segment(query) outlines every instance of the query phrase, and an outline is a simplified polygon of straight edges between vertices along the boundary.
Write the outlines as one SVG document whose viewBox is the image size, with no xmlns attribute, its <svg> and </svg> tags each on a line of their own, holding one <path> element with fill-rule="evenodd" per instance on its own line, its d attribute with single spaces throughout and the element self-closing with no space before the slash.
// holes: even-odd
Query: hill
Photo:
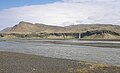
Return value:
<svg viewBox="0 0 120 73">
<path fill-rule="evenodd" d="M 89 31 L 98 30 L 108 30 L 116 32 L 120 32 L 120 26 L 119 25 L 105 24 L 84 24 L 72 25 L 63 27 L 59 26 L 48 25 L 44 24 L 36 23 L 35 24 L 28 22 L 22 21 L 20 22 L 16 25 L 12 27 L 2 30 L 2 31 L 7 32 L 5 31 L 9 32 L 7 31 L 12 32 L 39 32 L 54 33 L 60 33 L 58 32 L 65 33 L 77 33 Z"/>
<path fill-rule="evenodd" d="M 116 32 L 120 32 L 120 26 L 119 25 L 105 24 L 77 24 L 79 25 L 74 25 L 66 26 L 65 29 L 66 27 L 69 31 L 70 32 L 79 32 L 77 33 L 82 32 L 90 31 L 99 30 L 108 30 Z"/>
<path fill-rule="evenodd" d="M 89 31 L 82 33 L 81 34 L 81 38 L 90 39 L 120 39 L 120 33 L 118 33 L 113 31 L 105 30 L 96 30 L 94 31 Z"/>
<path fill-rule="evenodd" d="M 0 31 L 0 32 L 4 33 L 2 32 L 11 32 L 9 31 L 13 28 L 12 27 L 8 27 Z"/>
<path fill-rule="evenodd" d="M 8 28 L 1 31 L 3 32 L 4 30 L 4 33 L 6 32 L 11 33 L 17 33 L 17 34 L 0 34 L 1 37 L 12 37 L 10 36 L 19 37 L 33 37 L 42 38 L 40 37 L 45 38 L 50 38 L 55 39 L 55 38 L 59 39 L 72 38 L 78 38 L 82 35 L 81 39 L 82 38 L 87 39 L 120 39 L 120 27 L 119 25 L 105 24 L 84 24 L 72 25 L 63 27 L 59 26 L 48 25 L 37 23 L 34 24 L 29 22 L 22 21 L 20 22 L 16 25 L 10 28 Z M 27 33 L 27 34 L 23 34 L 23 33 Z M 31 34 L 28 34 L 29 32 Z M 80 33 L 81 35 L 78 34 Z M 84 33 L 84 37 L 83 35 Z"/>
<path fill-rule="evenodd" d="M 64 28 L 63 27 L 55 26 L 48 25 L 36 23 L 36 24 L 31 23 L 22 21 L 23 22 L 21 22 L 13 27 L 12 28 L 10 31 L 11 32 L 49 32 L 47 33 L 54 32 L 58 32 L 63 30 Z"/>
</svg>

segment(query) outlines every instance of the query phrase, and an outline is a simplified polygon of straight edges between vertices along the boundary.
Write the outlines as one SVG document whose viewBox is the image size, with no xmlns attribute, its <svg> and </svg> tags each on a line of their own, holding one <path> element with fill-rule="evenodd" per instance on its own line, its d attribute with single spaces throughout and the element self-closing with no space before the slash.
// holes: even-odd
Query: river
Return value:
<svg viewBox="0 0 120 73">
<path fill-rule="evenodd" d="M 1 40 L 0 43 L 0 51 L 16 52 L 21 53 L 31 54 L 43 56 L 57 58 L 61 58 L 70 59 L 84 61 L 93 62 L 97 62 L 109 64 L 114 65 L 120 66 L 120 48 L 116 48 L 100 47 L 84 46 L 76 45 L 60 44 L 50 43 L 48 42 L 49 43 L 43 42 L 47 40 L 31 40 L 33 41 L 25 40 L 10 40 L 4 41 L 6 40 Z M 64 42 L 77 42 L 75 41 L 67 40 Z M 48 40 L 50 41 L 54 41 L 55 40 Z M 61 40 L 57 40 L 55 41 L 60 41 Z M 81 41 L 84 42 L 86 41 Z M 120 43 L 120 42 L 116 42 L 119 43 Z M 63 39 L 62 41 L 64 41 Z M 93 40 L 92 42 L 94 42 Z M 101 40 L 100 42 L 102 42 Z"/>
</svg>

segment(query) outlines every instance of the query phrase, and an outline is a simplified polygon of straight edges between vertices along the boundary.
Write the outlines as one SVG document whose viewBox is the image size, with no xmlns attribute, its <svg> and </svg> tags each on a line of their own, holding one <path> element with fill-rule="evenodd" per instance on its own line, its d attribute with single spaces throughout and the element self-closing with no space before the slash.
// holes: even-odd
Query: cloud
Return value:
<svg viewBox="0 0 120 73">
<path fill-rule="evenodd" d="M 120 1 L 116 0 L 83 0 L 62 0 L 65 2 L 57 2 L 49 4 L 38 5 L 34 5 L 28 6 L 18 7 L 7 9 L 0 11 L 0 23 L 1 29 L 7 26 L 12 26 L 19 22 L 20 21 L 27 21 L 35 23 L 44 23 L 50 25 L 55 25 L 62 26 L 69 25 L 73 23 L 108 23 L 119 24 L 120 22 Z"/>
<path fill-rule="evenodd" d="M 117 1 L 118 2 L 120 0 L 63 0 L 63 2 L 116 2 Z"/>
</svg>

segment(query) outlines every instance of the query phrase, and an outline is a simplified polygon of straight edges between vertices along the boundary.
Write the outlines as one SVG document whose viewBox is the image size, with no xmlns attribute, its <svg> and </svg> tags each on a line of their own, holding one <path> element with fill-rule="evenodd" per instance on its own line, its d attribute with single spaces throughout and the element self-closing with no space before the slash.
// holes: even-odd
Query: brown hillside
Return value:
<svg viewBox="0 0 120 73">
<path fill-rule="evenodd" d="M 120 26 L 119 25 L 105 24 L 84 24 L 72 25 L 63 27 L 57 26 L 48 25 L 37 23 L 35 24 L 27 22 L 21 21 L 23 22 L 21 22 L 13 27 L 11 28 L 10 32 L 39 32 L 54 33 L 62 33 L 60 32 L 67 33 L 76 33 L 89 31 L 100 30 L 108 30 L 113 31 L 119 33 L 120 31 Z"/>
<path fill-rule="evenodd" d="M 120 27 L 119 25 L 105 24 L 84 24 L 72 25 L 63 27 L 57 26 L 48 25 L 37 23 L 35 24 L 27 22 L 21 21 L 21 22 L 13 27 L 6 31 L 4 32 L 14 33 L 12 32 L 17 33 L 29 33 L 33 32 L 31 33 L 35 32 L 42 33 L 46 33 L 47 36 L 49 34 L 49 38 L 52 38 L 50 37 L 55 38 L 57 35 L 57 39 L 58 38 L 60 38 L 60 34 L 62 38 L 66 38 L 64 37 L 66 33 L 66 35 L 67 37 L 69 33 L 70 36 L 68 37 L 72 36 L 72 33 L 78 34 L 79 33 L 86 33 L 87 34 L 84 34 L 88 36 L 83 37 L 83 38 L 94 39 L 120 39 L 120 35 L 111 34 L 107 33 L 101 34 L 103 35 L 99 34 L 95 35 L 94 34 L 90 35 L 88 34 L 85 32 L 89 31 L 92 32 L 90 31 L 95 31 L 97 30 L 99 32 L 103 31 L 107 31 L 110 32 L 108 31 L 115 33 L 120 34 Z M 64 33 L 64 36 L 63 34 L 61 35 L 60 33 Z M 1 34 L 1 37 L 3 37 L 3 34 Z M 51 33 L 53 34 L 50 35 L 50 33 Z M 5 28 L 4 30 L 6 30 Z M 57 34 L 54 34 L 55 33 Z M 58 36 L 59 34 L 59 37 Z"/>
<path fill-rule="evenodd" d="M 99 30 L 108 30 L 116 32 L 120 32 L 120 26 L 119 25 L 105 24 L 80 24 L 76 25 L 66 26 L 66 29 L 69 29 L 70 32 L 79 32 L 77 33 L 82 32 L 90 31 Z"/>
<path fill-rule="evenodd" d="M 28 22 L 21 21 L 23 22 L 21 22 L 13 27 L 10 31 L 11 32 L 57 32 L 65 30 L 64 29 L 63 27 L 55 26 L 48 25 L 36 23 L 37 24 L 33 24 Z"/>
<path fill-rule="evenodd" d="M 0 31 L 1 32 L 9 32 L 12 28 L 13 27 L 8 27 Z"/>
</svg>

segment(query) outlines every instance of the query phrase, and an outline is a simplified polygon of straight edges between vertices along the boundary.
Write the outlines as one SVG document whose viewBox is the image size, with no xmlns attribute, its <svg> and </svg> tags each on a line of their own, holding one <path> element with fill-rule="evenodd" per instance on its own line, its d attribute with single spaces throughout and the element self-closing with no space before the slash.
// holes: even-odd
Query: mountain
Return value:
<svg viewBox="0 0 120 73">
<path fill-rule="evenodd" d="M 74 37 L 78 37 L 78 33 L 84 34 L 84 37 L 81 38 L 92 39 L 120 39 L 120 27 L 119 25 L 105 24 L 84 24 L 72 25 L 63 27 L 59 26 L 48 25 L 37 23 L 34 24 L 29 22 L 22 21 L 20 22 L 16 25 L 12 27 L 8 28 L 2 30 L 1 32 L 6 32 L 13 33 L 11 32 L 18 33 L 28 33 L 26 32 L 30 33 L 28 32 L 32 33 L 30 32 L 34 33 L 35 32 L 44 33 L 44 34 L 45 36 L 41 35 L 43 36 L 41 37 L 45 37 L 46 35 L 49 35 L 49 38 L 61 38 L 59 37 L 63 38 L 68 37 L 66 38 L 70 37 L 68 38 Z M 10 35 L 8 34 L 8 36 L 12 36 Z M 3 37 L 3 35 L 0 36 Z M 65 34 L 60 34 L 63 33 Z M 15 33 L 14 35 L 16 36 Z M 39 36 L 38 33 L 37 35 Z M 28 36 L 27 34 L 26 36 Z M 25 37 L 24 35 L 23 37 Z M 50 34 L 51 33 L 53 34 Z M 57 34 L 54 34 L 55 33 Z"/>
<path fill-rule="evenodd" d="M 97 30 L 108 30 L 118 32 L 120 32 L 120 26 L 119 25 L 105 24 L 77 24 L 79 25 L 74 25 L 66 26 L 66 29 L 69 29 L 70 32 L 79 32 L 77 33 L 82 32 L 90 31 Z"/>
<path fill-rule="evenodd" d="M 0 31 L 1 32 L 9 32 L 12 28 L 13 27 L 8 27 Z"/>
<path fill-rule="evenodd" d="M 120 26 L 119 25 L 105 24 L 84 24 L 72 25 L 63 27 L 59 26 L 48 25 L 37 23 L 34 24 L 29 22 L 21 21 L 20 23 L 14 26 L 7 31 L 14 32 L 41 32 L 52 33 L 56 33 L 54 32 L 59 33 L 59 32 L 68 33 L 77 33 L 89 31 L 98 30 L 108 30 L 116 32 L 120 32 Z"/>
<path fill-rule="evenodd" d="M 56 26 L 47 25 L 38 23 L 35 24 L 27 22 L 21 21 L 23 22 L 21 22 L 13 27 L 12 28 L 10 31 L 11 32 L 50 32 L 48 33 L 53 32 L 59 32 L 64 30 L 64 27 Z"/>
</svg>

